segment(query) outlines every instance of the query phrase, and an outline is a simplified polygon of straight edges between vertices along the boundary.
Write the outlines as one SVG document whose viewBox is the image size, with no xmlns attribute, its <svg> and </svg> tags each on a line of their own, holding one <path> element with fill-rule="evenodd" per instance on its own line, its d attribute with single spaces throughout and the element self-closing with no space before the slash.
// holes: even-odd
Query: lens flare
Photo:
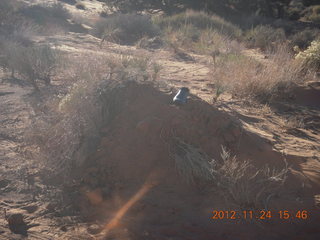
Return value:
<svg viewBox="0 0 320 240">
<path fill-rule="evenodd" d="M 119 225 L 119 223 L 124 216 L 130 208 L 136 204 L 150 189 L 156 185 L 156 184 L 154 181 L 150 182 L 151 181 L 147 181 L 144 184 L 135 195 L 124 204 L 117 212 L 110 222 L 106 224 L 102 233 L 105 237 L 108 235 L 111 230 Z"/>
</svg>

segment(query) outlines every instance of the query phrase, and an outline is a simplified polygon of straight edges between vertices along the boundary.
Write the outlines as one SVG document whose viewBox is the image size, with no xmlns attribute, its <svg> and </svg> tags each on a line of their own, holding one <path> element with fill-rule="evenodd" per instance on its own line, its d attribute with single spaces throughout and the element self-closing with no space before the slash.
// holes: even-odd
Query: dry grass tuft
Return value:
<svg viewBox="0 0 320 240">
<path fill-rule="evenodd" d="M 154 22 L 162 28 L 165 42 L 170 46 L 174 46 L 176 48 L 181 48 L 193 51 L 200 54 L 210 55 L 214 52 L 240 52 L 242 45 L 235 40 L 241 36 L 241 30 L 235 26 L 219 17 L 214 15 L 209 15 L 203 12 L 187 11 L 187 12 L 167 17 L 158 17 L 154 18 Z"/>
<path fill-rule="evenodd" d="M 63 23 L 68 19 L 72 16 L 71 15 L 68 11 L 68 10 L 64 8 L 62 4 L 58 3 L 54 3 L 56 4 L 51 4 L 35 5 L 27 6 L 21 9 L 20 12 L 23 16 L 29 18 L 39 25 L 45 25 L 55 23 Z"/>
<path fill-rule="evenodd" d="M 286 39 L 286 36 L 284 30 L 280 28 L 274 28 L 268 25 L 259 25 L 249 31 L 245 34 L 245 39 L 248 46 L 248 47 L 253 48 L 259 48 L 263 50 L 273 49 L 278 45 L 284 43 Z"/>
<path fill-rule="evenodd" d="M 286 178 L 288 170 L 287 164 L 283 169 L 279 170 L 271 169 L 267 166 L 261 169 L 256 168 L 248 161 L 239 162 L 235 156 L 232 157 L 225 147 L 222 147 L 222 154 L 221 152 L 222 163 L 218 165 L 217 169 L 214 174 L 218 180 L 219 185 L 236 204 L 242 208 L 267 208 L 268 202 L 272 196 L 274 196 L 282 186 Z"/>
<path fill-rule="evenodd" d="M 188 144 L 184 142 L 181 139 L 177 138 L 173 141 L 174 149 L 171 153 L 171 157 L 174 159 L 175 163 L 176 169 L 178 173 L 186 183 L 193 184 L 198 184 L 198 183 L 211 181 L 213 180 L 212 169 L 213 162 L 211 162 L 209 157 L 198 149 L 193 146 Z"/>
<path fill-rule="evenodd" d="M 42 81 L 44 83 L 48 85 L 51 81 L 51 77 L 55 74 L 56 69 L 58 68 L 58 64 L 61 64 L 62 60 L 60 52 L 51 48 L 51 47 L 47 45 L 39 46 L 33 46 L 25 47 L 18 43 L 6 40 L 2 40 L 0 44 L 2 48 L 0 66 L 6 69 L 11 70 L 12 77 L 15 77 L 14 74 L 16 72 L 25 80 L 31 84 L 35 90 L 39 90 L 38 81 Z"/>
<path fill-rule="evenodd" d="M 188 25 L 192 26 L 197 29 L 202 30 L 211 29 L 220 33 L 221 34 L 234 38 L 238 38 L 241 34 L 240 28 L 227 21 L 220 17 L 216 15 L 210 15 L 204 12 L 199 12 L 191 10 L 186 11 L 186 12 L 170 16 L 162 17 L 156 17 L 153 21 L 163 29 L 170 28 L 177 30 L 181 29 Z"/>
<path fill-rule="evenodd" d="M 176 138 L 174 141 L 174 147 L 171 151 L 171 155 L 175 162 L 177 172 L 186 183 L 195 184 L 199 187 L 209 185 L 211 190 L 216 186 L 228 200 L 230 200 L 240 208 L 249 209 L 259 209 L 268 207 L 268 203 L 272 196 L 276 195 L 283 184 L 286 178 L 288 170 L 287 165 L 281 170 L 270 169 L 267 165 L 259 170 L 248 161 L 240 161 L 234 156 L 232 157 L 230 153 L 222 145 L 221 162 L 212 160 L 205 154 L 195 147 L 184 142 L 180 139 Z"/>
<path fill-rule="evenodd" d="M 291 91 L 292 87 L 308 78 L 308 75 L 303 74 L 303 64 L 300 62 L 293 59 L 286 47 L 280 47 L 275 53 L 270 56 L 268 62 L 263 64 L 252 58 L 237 54 L 231 54 L 223 56 L 214 66 L 212 73 L 212 77 L 216 88 L 219 88 L 229 92 L 238 97 L 255 99 L 263 102 L 267 102 L 275 98 L 285 96 Z"/>
</svg>

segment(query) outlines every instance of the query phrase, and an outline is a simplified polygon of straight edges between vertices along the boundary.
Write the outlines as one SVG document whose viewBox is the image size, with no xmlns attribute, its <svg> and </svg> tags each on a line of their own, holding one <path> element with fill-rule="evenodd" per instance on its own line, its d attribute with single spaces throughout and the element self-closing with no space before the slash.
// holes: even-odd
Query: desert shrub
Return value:
<svg viewBox="0 0 320 240">
<path fill-rule="evenodd" d="M 1 39 L 0 42 L 0 66 L 6 71 L 11 71 L 11 77 L 14 77 L 14 74 L 17 67 L 17 62 L 20 57 L 22 50 L 21 52 L 22 47 L 21 45 L 13 41 L 9 41 L 5 39 Z"/>
<path fill-rule="evenodd" d="M 287 164 L 285 164 L 284 168 L 279 170 L 271 169 L 267 166 L 258 169 L 252 165 L 249 161 L 239 161 L 235 156 L 231 156 L 230 152 L 224 147 L 222 147 L 221 157 L 223 162 L 218 162 L 216 167 L 212 173 L 218 183 L 218 186 L 224 190 L 227 197 L 230 197 L 240 208 L 247 209 L 255 209 L 260 208 L 268 209 L 268 203 L 271 197 L 277 194 L 285 182 L 288 170 Z"/>
<path fill-rule="evenodd" d="M 153 37 L 159 34 L 160 32 L 159 28 L 153 24 L 150 17 L 145 15 L 131 14 L 117 14 L 98 21 L 94 28 L 93 33 L 96 36 L 100 38 L 107 37 L 113 35 L 109 40 L 113 40 L 118 42 L 121 44 L 135 44 L 139 40 L 144 37 Z"/>
<path fill-rule="evenodd" d="M 302 10 L 298 8 L 294 7 L 290 8 L 288 8 L 286 12 L 287 16 L 290 20 L 296 21 L 300 19 Z"/>
<path fill-rule="evenodd" d="M 309 16 L 308 17 L 309 20 L 316 23 L 320 23 L 320 5 L 315 5 L 317 6 L 313 6 L 312 10 L 312 14 Z"/>
<path fill-rule="evenodd" d="M 171 152 L 171 158 L 174 159 L 176 169 L 178 174 L 182 179 L 184 181 L 189 184 L 204 184 L 202 183 L 213 181 L 214 178 L 212 174 L 214 163 L 209 157 L 200 150 L 178 138 L 175 138 L 172 144 L 174 149 Z"/>
<path fill-rule="evenodd" d="M 263 50 L 269 49 L 276 45 L 285 41 L 286 39 L 285 33 L 283 29 L 275 29 L 269 25 L 265 26 L 264 25 L 260 25 L 248 31 L 245 35 L 245 40 L 248 46 L 251 47 L 259 48 Z"/>
<path fill-rule="evenodd" d="M 32 84 L 35 90 L 39 90 L 37 82 L 38 80 L 42 81 L 46 84 L 50 84 L 52 74 L 53 75 L 58 63 L 58 59 L 61 59 L 60 55 L 57 51 L 46 45 L 42 46 L 37 46 L 25 47 L 15 42 L 7 41 L 2 41 L 2 59 L 1 64 L 3 68 L 8 69 L 12 71 L 12 73 L 16 72 L 30 83 Z"/>
<path fill-rule="evenodd" d="M 240 208 L 245 209 L 255 209 L 268 208 L 268 202 L 272 196 L 276 195 L 281 188 L 286 178 L 288 170 L 287 163 L 281 170 L 270 169 L 267 165 L 259 169 L 252 165 L 250 161 L 240 161 L 222 146 L 221 161 L 217 161 L 212 159 L 199 149 L 189 144 L 178 138 L 175 138 L 172 143 L 171 154 L 171 158 L 174 160 L 177 173 L 186 183 L 202 188 L 206 188 L 210 191 L 218 188 L 227 199 L 230 200 Z"/>
<path fill-rule="evenodd" d="M 11 5 L 9 1 L 1 1 L 0 4 L 0 20 L 1 26 L 7 22 L 7 21 L 11 16 L 14 11 L 14 9 L 12 5 Z"/>
<path fill-rule="evenodd" d="M 21 26 L 25 19 L 23 19 L 21 15 L 19 15 L 18 11 L 21 6 L 16 1 L 12 1 L 4 0 L 0 2 L 0 34 L 1 38 L 8 37 L 8 35 L 10 35 L 16 30 L 17 26 Z"/>
<path fill-rule="evenodd" d="M 225 35 L 214 29 L 210 28 L 201 29 L 191 24 L 187 24 L 178 29 L 176 29 L 170 26 L 164 29 L 163 28 L 165 42 L 170 46 L 174 46 L 193 51 L 197 53 L 210 55 L 213 52 L 218 52 L 216 51 L 225 52 L 239 52 L 242 48 L 240 43 L 236 40 L 226 35 Z"/>
<path fill-rule="evenodd" d="M 297 46 L 301 49 L 306 49 L 309 45 L 310 47 L 311 42 L 317 38 L 319 35 L 320 37 L 320 31 L 315 29 L 306 29 L 302 31 L 296 33 L 290 37 L 291 45 L 292 47 Z"/>
<path fill-rule="evenodd" d="M 193 49 L 194 45 L 199 41 L 201 35 L 201 31 L 195 27 L 191 25 L 186 25 L 178 29 L 174 30 L 174 29 L 170 27 L 166 29 L 164 29 L 164 39 L 166 44 L 170 46 L 171 45 L 173 45 L 177 47 L 182 47 L 186 49 Z"/>
<path fill-rule="evenodd" d="M 69 71 L 65 79 L 74 82 L 68 93 L 50 102 L 50 114 L 45 116 L 42 116 L 36 121 L 31 134 L 29 134 L 34 141 L 40 148 L 41 155 L 50 169 L 54 170 L 54 174 L 68 174 L 72 167 L 81 166 L 85 161 L 87 157 L 95 151 L 101 136 L 101 128 L 115 119 L 119 111 L 121 111 L 123 104 L 127 101 L 125 97 L 127 86 L 135 84 L 142 81 L 144 76 L 135 76 L 140 74 L 141 68 L 145 69 L 145 65 L 141 59 L 130 59 L 126 57 L 120 58 L 112 57 L 83 55 L 81 58 L 74 58 L 70 59 L 71 63 Z M 51 104 L 52 102 L 56 102 L 56 104 Z"/>
<path fill-rule="evenodd" d="M 266 102 L 278 97 L 283 97 L 287 95 L 295 84 L 305 80 L 306 78 L 302 72 L 303 67 L 301 63 L 294 61 L 285 46 L 277 50 L 275 54 L 271 55 L 270 60 L 267 64 L 263 64 L 252 58 L 235 54 L 227 55 L 220 58 L 212 71 L 212 76 L 214 84 L 233 94 L 233 96 L 244 98 L 251 98 L 259 101 Z"/>
<path fill-rule="evenodd" d="M 159 25 L 163 30 L 169 27 L 175 30 L 178 30 L 182 28 L 187 25 L 193 26 L 194 28 L 203 30 L 206 29 L 212 29 L 220 33 L 229 36 L 227 37 L 238 38 L 241 34 L 240 28 L 227 21 L 220 17 L 216 15 L 210 15 L 203 12 L 198 12 L 189 10 L 183 13 L 177 14 L 175 15 L 162 17 L 162 16 L 154 18 L 154 22 Z"/>
<path fill-rule="evenodd" d="M 39 25 L 58 24 L 62 24 L 66 22 L 66 20 L 70 18 L 71 16 L 67 9 L 64 8 L 62 4 L 58 3 L 54 3 L 56 4 L 48 5 L 50 4 L 42 5 L 33 5 L 25 7 L 20 10 L 20 12 L 23 16 L 28 18 L 32 20 L 37 24 Z"/>
<path fill-rule="evenodd" d="M 311 43 L 311 44 L 306 50 L 301 52 L 296 55 L 296 59 L 301 61 L 303 63 L 304 67 L 319 70 L 320 68 L 320 40 L 316 40 Z"/>
</svg>

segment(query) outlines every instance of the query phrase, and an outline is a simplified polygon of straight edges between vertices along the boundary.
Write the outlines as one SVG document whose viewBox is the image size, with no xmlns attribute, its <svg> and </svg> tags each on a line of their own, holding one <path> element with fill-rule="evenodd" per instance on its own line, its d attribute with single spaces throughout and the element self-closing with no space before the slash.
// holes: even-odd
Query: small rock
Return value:
<svg viewBox="0 0 320 240">
<path fill-rule="evenodd" d="M 99 225 L 95 224 L 93 224 L 89 226 L 87 230 L 89 232 L 87 233 L 93 234 L 97 234 L 101 232 L 102 230 L 102 229 Z"/>
</svg>

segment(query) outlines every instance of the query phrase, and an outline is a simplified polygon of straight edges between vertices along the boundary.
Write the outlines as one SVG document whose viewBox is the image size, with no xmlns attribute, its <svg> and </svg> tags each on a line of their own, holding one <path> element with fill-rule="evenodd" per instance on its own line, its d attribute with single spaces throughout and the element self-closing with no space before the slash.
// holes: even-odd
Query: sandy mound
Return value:
<svg viewBox="0 0 320 240">
<path fill-rule="evenodd" d="M 268 165 L 275 169 L 280 169 L 284 167 L 284 158 L 280 153 L 273 151 L 271 145 L 259 136 L 244 130 L 238 120 L 193 96 L 185 106 L 176 106 L 171 104 L 173 95 L 164 93 L 148 85 L 130 84 L 119 92 L 119 96 L 123 101 L 123 106 L 116 118 L 107 126 L 103 130 L 103 137 L 95 155 L 87 159 L 85 166 L 78 173 L 82 180 L 81 187 L 82 197 L 77 199 L 75 204 L 89 220 L 99 220 L 101 224 L 98 232 L 107 239 L 169 239 L 251 239 L 255 238 L 264 239 L 271 238 L 276 239 L 279 233 L 283 237 L 299 232 L 308 221 L 311 235 L 315 234 L 311 217 L 300 226 L 296 219 L 286 222 L 296 224 L 296 229 L 287 231 L 285 223 L 280 226 L 275 223 L 281 220 L 275 216 L 268 220 L 269 225 L 263 226 L 273 231 L 266 233 L 255 220 L 246 221 L 240 217 L 236 220 L 224 219 L 212 220 L 212 211 L 229 209 L 242 211 L 235 203 L 216 189 L 212 185 L 187 184 L 177 171 L 175 161 L 172 156 L 172 152 L 177 151 L 176 142 L 178 140 L 193 146 L 211 159 L 221 161 L 221 145 L 226 146 L 241 161 L 251 159 L 254 166 L 258 168 Z M 288 209 L 307 209 L 305 205 L 296 201 L 298 192 L 308 200 L 308 210 L 314 207 L 310 200 L 318 189 L 317 185 L 304 184 L 304 189 L 299 192 L 302 184 L 307 181 L 306 177 L 296 174 L 288 172 L 288 177 L 282 197 L 278 195 L 269 202 L 269 207 L 275 214 L 285 206 Z M 288 156 L 287 160 L 292 169 L 300 169 L 301 162 Z M 229 233 L 227 229 L 232 226 L 233 232 Z"/>
</svg>

